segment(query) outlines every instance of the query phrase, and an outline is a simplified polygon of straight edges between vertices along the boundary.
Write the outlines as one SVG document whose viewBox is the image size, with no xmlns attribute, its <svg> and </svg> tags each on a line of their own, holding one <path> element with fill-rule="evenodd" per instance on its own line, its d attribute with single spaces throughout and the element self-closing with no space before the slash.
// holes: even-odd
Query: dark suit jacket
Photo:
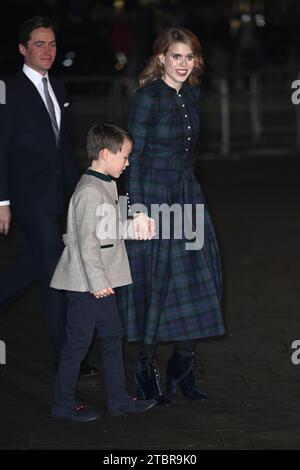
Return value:
<svg viewBox="0 0 300 470">
<path fill-rule="evenodd" d="M 66 122 L 65 91 L 63 83 L 50 77 L 50 81 L 61 110 L 60 144 L 57 148 L 49 115 L 43 101 L 34 85 L 21 70 L 7 87 L 6 105 L 0 105 L 0 200 L 10 199 L 12 208 L 16 213 L 31 212 L 36 208 L 51 213 L 57 214 L 61 211 L 64 196 L 68 197 L 72 194 L 78 178 L 74 163 Z"/>
</svg>

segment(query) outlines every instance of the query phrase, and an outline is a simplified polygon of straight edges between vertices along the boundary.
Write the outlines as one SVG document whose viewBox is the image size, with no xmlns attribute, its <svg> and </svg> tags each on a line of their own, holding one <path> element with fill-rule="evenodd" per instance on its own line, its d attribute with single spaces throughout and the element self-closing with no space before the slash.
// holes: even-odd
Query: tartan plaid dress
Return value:
<svg viewBox="0 0 300 470">
<path fill-rule="evenodd" d="M 191 204 L 204 204 L 204 244 L 201 250 L 186 250 L 186 239 L 162 239 L 160 232 L 156 238 L 149 241 L 127 241 L 127 247 L 133 281 L 132 285 L 121 287 L 118 291 L 119 308 L 124 320 L 124 329 L 129 341 L 140 340 L 151 345 L 161 341 L 195 339 L 223 335 L 225 331 L 220 305 L 221 291 L 221 268 L 217 242 L 212 222 L 206 207 L 202 190 L 193 172 L 193 149 L 198 138 L 199 122 L 199 88 L 184 83 L 178 94 L 161 79 L 157 80 L 137 90 L 130 107 L 128 128 L 135 139 L 135 143 L 126 177 L 127 188 L 131 205 L 141 203 L 146 206 L 151 217 L 151 204 Z"/>
</svg>

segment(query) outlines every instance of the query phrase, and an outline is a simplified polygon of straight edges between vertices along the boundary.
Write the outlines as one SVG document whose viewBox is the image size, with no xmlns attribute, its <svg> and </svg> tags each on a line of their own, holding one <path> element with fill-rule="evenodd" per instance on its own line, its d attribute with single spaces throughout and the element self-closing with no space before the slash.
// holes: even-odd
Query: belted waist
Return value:
<svg viewBox="0 0 300 470">
<path fill-rule="evenodd" d="M 159 169 L 157 170 L 180 171 L 184 169 L 193 168 L 193 161 L 190 157 L 181 159 L 177 157 L 177 158 L 170 157 L 166 158 L 151 157 L 147 157 L 142 159 L 142 166 L 146 168 Z"/>
<path fill-rule="evenodd" d="M 75 238 L 74 233 L 65 233 L 67 234 L 63 234 L 62 239 L 63 237 L 63 241 L 66 246 L 69 245 L 73 244 L 75 242 Z M 101 246 L 99 242 L 99 244 L 101 249 L 106 248 L 110 248 L 114 246 L 114 244 L 113 243 L 109 243 L 102 245 Z"/>
</svg>

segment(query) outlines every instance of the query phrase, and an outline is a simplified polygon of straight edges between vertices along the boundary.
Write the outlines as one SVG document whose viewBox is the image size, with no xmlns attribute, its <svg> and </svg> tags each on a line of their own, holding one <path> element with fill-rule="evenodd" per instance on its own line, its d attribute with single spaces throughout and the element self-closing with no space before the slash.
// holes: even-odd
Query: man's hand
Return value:
<svg viewBox="0 0 300 470">
<path fill-rule="evenodd" d="M 0 234 L 8 235 L 11 219 L 11 212 L 9 204 L 4 206 L 0 206 Z"/>
<path fill-rule="evenodd" d="M 154 237 L 155 233 L 155 223 L 154 219 L 150 218 L 146 214 L 143 213 L 134 215 L 133 223 L 135 236 L 137 240 L 149 240 Z"/>
<path fill-rule="evenodd" d="M 101 290 L 93 293 L 93 294 L 97 299 L 109 296 L 110 295 L 115 293 L 113 289 L 110 287 L 109 287 Z"/>
</svg>

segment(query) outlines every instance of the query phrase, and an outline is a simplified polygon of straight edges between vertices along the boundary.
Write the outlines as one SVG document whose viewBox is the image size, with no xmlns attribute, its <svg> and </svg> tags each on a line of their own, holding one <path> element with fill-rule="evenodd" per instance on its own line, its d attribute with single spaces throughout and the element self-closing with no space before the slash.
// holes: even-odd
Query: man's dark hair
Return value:
<svg viewBox="0 0 300 470">
<path fill-rule="evenodd" d="M 35 30 L 39 28 L 50 28 L 55 34 L 55 27 L 51 20 L 49 18 L 45 17 L 37 16 L 33 16 L 35 17 L 30 18 L 23 22 L 20 28 L 19 33 L 19 43 L 26 47 L 28 42 L 31 38 L 31 33 Z"/>
<path fill-rule="evenodd" d="M 115 154 L 121 150 L 125 139 L 128 139 L 133 146 L 133 138 L 128 131 L 110 123 L 104 123 L 93 125 L 89 130 L 87 138 L 87 147 L 88 159 L 90 163 L 94 160 L 98 160 L 99 156 L 99 152 L 104 149 L 107 149 L 114 154 Z"/>
</svg>

